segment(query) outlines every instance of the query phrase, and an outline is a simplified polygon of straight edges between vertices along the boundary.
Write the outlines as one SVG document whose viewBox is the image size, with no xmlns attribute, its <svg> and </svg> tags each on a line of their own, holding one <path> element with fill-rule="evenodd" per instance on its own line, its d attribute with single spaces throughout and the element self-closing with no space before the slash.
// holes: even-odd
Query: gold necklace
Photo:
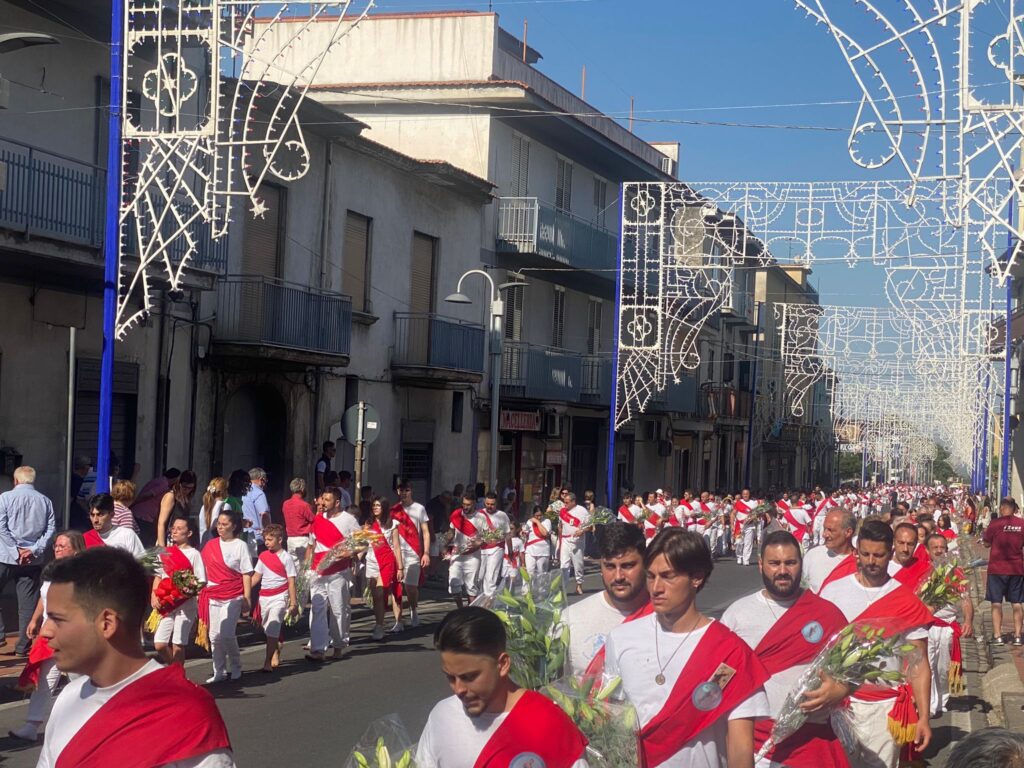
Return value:
<svg viewBox="0 0 1024 768">
<path fill-rule="evenodd" d="M 697 620 L 677 647 L 672 653 L 666 661 L 664 665 L 661 664 L 660 658 L 659 639 L 659 627 L 657 617 L 654 622 L 655 634 L 656 660 L 659 667 L 659 672 L 655 677 L 655 681 L 657 685 L 664 685 L 666 681 L 664 671 L 678 652 L 688 641 L 690 636 L 697 626 L 701 618 L 698 613 Z"/>
</svg>

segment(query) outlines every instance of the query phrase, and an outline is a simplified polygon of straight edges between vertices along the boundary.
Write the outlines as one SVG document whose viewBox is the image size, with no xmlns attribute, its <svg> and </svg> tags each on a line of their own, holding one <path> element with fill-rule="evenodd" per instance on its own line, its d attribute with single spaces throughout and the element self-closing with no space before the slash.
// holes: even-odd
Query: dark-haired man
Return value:
<svg viewBox="0 0 1024 768">
<path fill-rule="evenodd" d="M 506 513 L 497 508 L 497 494 L 491 491 L 484 496 L 483 508 L 478 511 L 475 524 L 482 531 L 497 531 L 504 534 L 504 541 L 493 541 L 482 546 L 480 552 L 481 589 L 484 595 L 491 596 L 497 593 L 498 583 L 501 576 L 504 559 L 510 540 L 511 523 Z"/>
<path fill-rule="evenodd" d="M 619 624 L 650 614 L 651 608 L 646 586 L 646 574 L 643 564 L 645 545 L 644 535 L 638 526 L 624 523 L 614 523 L 601 527 L 598 536 L 601 573 L 604 589 L 568 607 L 562 614 L 569 631 L 568 670 L 575 675 L 588 674 L 599 678 L 603 668 L 604 646 L 608 633 Z"/>
<path fill-rule="evenodd" d="M 578 505 L 575 493 L 569 491 L 565 498 L 566 503 L 559 512 L 560 522 L 560 530 L 558 542 L 558 555 L 564 581 L 568 582 L 570 566 L 574 573 L 577 594 L 583 594 L 585 534 L 594 527 L 591 521 L 591 513 L 586 506 Z"/>
<path fill-rule="evenodd" d="M 889 567 L 893 554 L 893 530 L 881 520 L 868 520 L 861 526 L 857 547 L 858 572 L 833 582 L 821 590 L 821 596 L 836 605 L 850 622 L 874 621 L 885 630 L 886 637 L 905 632 L 907 639 L 921 653 L 907 671 L 907 680 L 897 689 L 871 684 L 862 685 L 851 697 L 851 723 L 860 743 L 858 751 L 851 756 L 851 764 L 856 768 L 896 768 L 901 746 L 894 741 L 889 731 L 890 716 L 905 728 L 914 723 L 912 707 L 900 707 L 898 703 L 911 698 L 921 718 L 917 721 L 914 744 L 922 752 L 931 740 L 931 729 L 928 723 L 931 677 L 927 657 L 927 628 L 932 619 L 931 613 L 917 597 L 913 588 L 890 577 Z M 891 669 L 899 669 L 897 661 L 891 658 L 886 665 Z"/>
<path fill-rule="evenodd" d="M 125 550 L 135 557 L 141 556 L 144 552 L 144 548 L 138 536 L 129 526 L 113 526 L 114 500 L 110 494 L 100 493 L 91 497 L 89 501 L 89 516 L 92 529 L 84 534 L 87 547 L 91 548 L 95 547 L 108 546 Z"/>
<path fill-rule="evenodd" d="M 847 622 L 840 610 L 810 590 L 801 589 L 802 568 L 801 549 L 796 537 L 786 531 L 776 531 L 766 535 L 761 546 L 759 563 L 764 589 L 732 603 L 721 620 L 750 646 L 771 676 L 764 684 L 772 719 L 758 720 L 755 729 L 755 751 L 766 741 L 787 697 L 815 657 Z M 782 764 L 789 768 L 846 768 L 848 762 L 842 747 L 829 724 L 828 711 L 850 694 L 850 688 L 822 675 L 821 686 L 804 699 L 801 708 L 809 715 L 810 721 L 784 741 L 759 764 L 759 768 Z"/>
<path fill-rule="evenodd" d="M 648 547 L 643 561 L 654 614 L 614 627 L 607 640 L 605 665 L 608 675 L 621 675 L 624 692 L 636 709 L 641 726 L 640 740 L 645 765 L 672 768 L 719 768 L 726 758 L 729 768 L 753 768 L 754 719 L 769 716 L 768 703 L 762 685 L 770 676 L 747 645 L 722 623 L 710 619 L 697 611 L 696 596 L 714 569 L 711 554 L 701 535 L 672 527 L 659 533 Z"/>
<path fill-rule="evenodd" d="M 418 743 L 416 765 L 420 768 L 502 768 L 536 766 L 547 768 L 588 768 L 584 757 L 587 741 L 561 709 L 541 694 L 520 688 L 510 678 L 511 661 L 506 649 L 506 633 L 503 624 L 494 613 L 479 607 L 466 607 L 449 613 L 435 632 L 434 646 L 441 654 L 441 667 L 454 694 L 433 707 Z"/>
<path fill-rule="evenodd" d="M 1024 567 L 1024 521 L 1019 516 L 1016 500 L 1008 497 L 999 503 L 998 518 L 993 519 L 983 534 L 983 543 L 990 551 L 987 575 L 986 598 L 991 604 L 993 632 L 992 643 L 998 645 L 1004 644 L 1003 629 L 1003 601 L 1009 602 L 1011 607 L 1014 645 L 1024 644 Z"/>
<path fill-rule="evenodd" d="M 56 699 L 37 768 L 79 768 L 172 766 L 176 768 L 233 768 L 234 763 L 227 732 L 212 696 L 186 679 L 181 665 L 162 666 L 146 657 L 140 642 L 142 622 L 149 607 L 149 577 L 130 554 L 105 545 L 54 563 L 48 575 L 47 618 L 39 634 L 48 641 L 58 670 L 78 674 Z"/>
</svg>

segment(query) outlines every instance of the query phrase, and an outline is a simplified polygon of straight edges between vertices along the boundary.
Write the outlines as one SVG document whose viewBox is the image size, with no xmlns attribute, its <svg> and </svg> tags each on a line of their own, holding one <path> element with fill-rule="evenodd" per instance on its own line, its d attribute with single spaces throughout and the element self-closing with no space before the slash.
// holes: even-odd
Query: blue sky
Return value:
<svg viewBox="0 0 1024 768">
<path fill-rule="evenodd" d="M 494 0 L 493 9 L 500 15 L 502 26 L 518 36 L 528 19 L 528 42 L 544 56 L 538 68 L 579 94 L 582 65 L 587 67 L 586 100 L 606 113 L 626 118 L 631 96 L 635 98 L 635 132 L 645 139 L 678 141 L 681 145 L 680 176 L 685 180 L 831 180 L 900 177 L 898 167 L 869 173 L 854 164 L 847 153 L 846 140 L 856 112 L 859 93 L 833 39 L 789 2 L 772 0 Z M 877 269 L 822 263 L 815 267 L 812 282 L 819 288 L 823 303 L 885 305 Z M 488 2 L 443 3 L 438 0 L 379 0 L 378 11 L 461 9 L 487 10 Z M 724 126 L 720 123 L 826 127 L 834 130 Z"/>
</svg>

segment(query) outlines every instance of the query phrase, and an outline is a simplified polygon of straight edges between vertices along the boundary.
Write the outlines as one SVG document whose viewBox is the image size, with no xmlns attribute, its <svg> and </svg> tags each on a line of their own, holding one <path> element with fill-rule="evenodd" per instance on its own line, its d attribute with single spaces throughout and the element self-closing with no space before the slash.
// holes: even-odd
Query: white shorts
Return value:
<svg viewBox="0 0 1024 768">
<path fill-rule="evenodd" d="M 154 634 L 154 643 L 182 646 L 187 645 L 191 637 L 192 629 L 195 624 L 197 615 L 197 604 L 195 599 L 191 599 L 170 614 L 162 618 Z"/>
<path fill-rule="evenodd" d="M 403 563 L 403 570 L 402 583 L 408 586 L 415 587 L 419 587 L 419 582 L 421 567 L 419 560 L 415 559 L 408 562 Z"/>
<path fill-rule="evenodd" d="M 284 617 L 288 603 L 288 597 L 287 592 L 279 595 L 275 595 L 268 598 L 261 597 L 259 601 L 262 620 L 262 627 L 266 636 L 270 638 L 277 638 L 281 635 Z"/>
<path fill-rule="evenodd" d="M 469 597 L 475 597 L 479 592 L 480 559 L 478 554 L 453 558 L 449 563 L 448 575 L 449 593 L 455 595 L 460 594 L 464 587 Z"/>
</svg>

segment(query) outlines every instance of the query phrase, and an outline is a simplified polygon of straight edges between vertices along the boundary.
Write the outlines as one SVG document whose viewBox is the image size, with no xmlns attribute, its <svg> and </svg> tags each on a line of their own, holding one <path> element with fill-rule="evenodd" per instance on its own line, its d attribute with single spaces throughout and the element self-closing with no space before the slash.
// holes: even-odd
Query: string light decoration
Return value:
<svg viewBox="0 0 1024 768">
<path fill-rule="evenodd" d="M 291 182 L 307 174 L 311 157 L 298 119 L 300 107 L 324 59 L 370 10 L 373 1 L 342 0 L 337 2 L 284 3 L 261 0 L 128 0 L 125 7 L 124 117 L 122 123 L 122 176 L 120 218 L 120 275 L 114 333 L 119 340 L 151 311 L 158 283 L 172 291 L 180 289 L 186 267 L 195 263 L 202 245 L 226 237 L 235 201 L 245 201 L 252 216 L 263 217 L 268 207 L 259 194 L 260 184 L 269 177 Z M 287 36 L 272 35 L 280 21 L 289 21 Z M 315 32 L 316 46 L 305 44 Z M 324 46 L 324 25 L 331 29 Z"/>
<path fill-rule="evenodd" d="M 764 246 L 753 238 L 735 215 L 721 210 L 683 183 L 638 182 L 623 185 L 622 247 L 621 252 L 617 387 L 615 411 L 616 429 L 646 409 L 651 399 L 700 365 L 697 339 L 707 320 L 732 300 L 736 267 L 768 263 Z"/>
<path fill-rule="evenodd" d="M 961 218 L 949 219 L 953 224 L 966 224 L 965 218 L 981 223 L 979 243 L 994 274 L 1003 283 L 1019 256 L 1024 230 L 1014 219 L 1015 172 L 1024 133 L 1024 97 L 1018 85 L 1024 70 L 1024 38 L 1020 30 L 1022 0 L 896 0 L 885 11 L 869 0 L 846 0 L 826 3 L 821 0 L 795 0 L 796 7 L 823 29 L 835 42 L 862 96 L 846 144 L 854 163 L 870 171 L 895 164 L 911 182 L 911 203 L 929 180 L 955 179 L 960 186 Z M 1013 252 L 1004 255 L 1007 234 L 1014 236 Z"/>
</svg>

